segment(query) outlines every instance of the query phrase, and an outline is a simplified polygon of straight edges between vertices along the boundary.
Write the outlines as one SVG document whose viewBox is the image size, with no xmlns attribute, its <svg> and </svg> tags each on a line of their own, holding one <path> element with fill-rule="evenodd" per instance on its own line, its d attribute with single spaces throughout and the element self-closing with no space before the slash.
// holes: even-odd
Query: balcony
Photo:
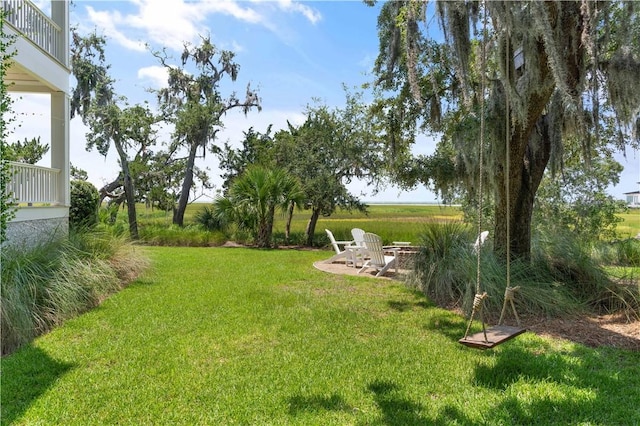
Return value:
<svg viewBox="0 0 640 426">
<path fill-rule="evenodd" d="M 48 206 L 61 204 L 60 196 L 61 192 L 59 187 L 60 183 L 60 169 L 50 168 L 23 163 L 9 162 L 12 173 L 11 181 L 7 185 L 7 189 L 16 203 L 22 206 Z"/>
<path fill-rule="evenodd" d="M 9 92 L 23 93 L 26 99 L 33 94 L 47 94 L 50 113 L 50 164 L 46 167 L 20 163 L 9 163 L 12 174 L 6 189 L 17 205 L 13 219 L 7 225 L 7 243 L 19 246 L 66 233 L 68 229 L 68 216 L 70 200 L 69 171 L 69 0 L 53 0 L 41 10 L 29 0 L 1 0 L 0 9 L 6 13 L 3 23 L 4 33 L 15 38 L 9 46 L 7 53 L 12 54 L 3 80 Z M 16 107 L 26 100 L 21 96 L 15 99 Z M 24 127 L 30 128 L 28 121 L 36 118 L 29 116 Z M 48 102 L 42 97 L 42 102 Z"/>
<path fill-rule="evenodd" d="M 2 7 L 6 13 L 6 23 L 10 25 L 17 33 L 21 33 L 42 50 L 56 60 L 62 65 L 66 67 L 68 63 L 66 42 L 67 38 L 62 28 L 29 0 L 3 0 Z"/>
</svg>

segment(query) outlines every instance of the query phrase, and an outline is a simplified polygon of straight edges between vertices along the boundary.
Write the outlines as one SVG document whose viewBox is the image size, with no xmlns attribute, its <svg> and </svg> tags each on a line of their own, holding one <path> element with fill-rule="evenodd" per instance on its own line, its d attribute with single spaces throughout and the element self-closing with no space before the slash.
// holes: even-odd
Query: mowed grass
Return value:
<svg viewBox="0 0 640 426">
<path fill-rule="evenodd" d="M 2 361 L 2 424 L 87 425 L 119 424 L 308 425 L 535 424 L 640 424 L 640 353 L 606 348 L 591 349 L 575 344 L 540 338 L 529 333 L 486 353 L 458 345 L 466 324 L 464 318 L 433 306 L 423 295 L 406 289 L 400 282 L 326 274 L 313 268 L 312 262 L 329 257 L 329 251 L 259 250 L 240 248 L 188 248 L 148 247 L 153 266 L 148 273 L 96 309 L 70 321 Z"/>
</svg>

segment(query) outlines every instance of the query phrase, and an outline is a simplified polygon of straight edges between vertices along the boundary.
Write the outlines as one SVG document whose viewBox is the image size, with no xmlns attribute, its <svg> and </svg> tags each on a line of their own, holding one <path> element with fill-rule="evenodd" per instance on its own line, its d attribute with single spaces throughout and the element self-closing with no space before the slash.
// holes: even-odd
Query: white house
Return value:
<svg viewBox="0 0 640 426">
<path fill-rule="evenodd" d="M 11 163 L 14 175 L 8 189 L 19 204 L 15 217 L 8 225 L 6 240 L 10 243 L 31 243 L 37 239 L 48 238 L 57 234 L 66 235 L 68 231 L 68 216 L 70 200 L 69 123 L 70 119 L 69 106 L 69 0 L 51 0 L 49 16 L 28 0 L 2 0 L 2 7 L 6 13 L 4 28 L 5 34 L 17 36 L 10 49 L 15 51 L 5 78 L 9 92 L 48 94 L 51 114 L 50 166 L 46 167 L 15 163 Z"/>
<path fill-rule="evenodd" d="M 635 208 L 640 208 L 640 191 L 636 191 L 632 192 L 624 193 L 628 207 Z"/>
</svg>

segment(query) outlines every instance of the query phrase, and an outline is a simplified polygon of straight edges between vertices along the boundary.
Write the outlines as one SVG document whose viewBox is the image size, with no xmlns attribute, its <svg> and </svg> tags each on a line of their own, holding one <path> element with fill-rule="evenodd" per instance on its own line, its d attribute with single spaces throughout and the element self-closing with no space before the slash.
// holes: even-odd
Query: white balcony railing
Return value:
<svg viewBox="0 0 640 426">
<path fill-rule="evenodd" d="M 7 186 L 7 191 L 17 203 L 58 205 L 60 201 L 59 196 L 59 180 L 60 170 L 56 169 L 21 163 L 10 162 L 8 166 L 12 169 L 10 182 Z"/>
<path fill-rule="evenodd" d="M 29 0 L 2 0 L 2 7 L 6 13 L 6 21 L 17 30 L 50 55 L 64 65 L 66 61 L 64 57 L 65 51 L 63 44 L 64 39 L 61 27 L 45 14 Z"/>
</svg>

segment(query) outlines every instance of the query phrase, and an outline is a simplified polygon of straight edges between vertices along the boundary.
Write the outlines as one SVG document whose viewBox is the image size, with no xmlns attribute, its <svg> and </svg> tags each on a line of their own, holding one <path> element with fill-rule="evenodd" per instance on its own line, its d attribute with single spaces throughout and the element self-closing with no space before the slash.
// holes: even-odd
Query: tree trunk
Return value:
<svg viewBox="0 0 640 426">
<path fill-rule="evenodd" d="M 545 112 L 557 87 L 550 69 L 547 55 L 542 41 L 538 41 L 538 62 L 527 64 L 538 68 L 539 83 L 534 87 L 529 87 L 518 95 L 526 99 L 528 121 L 514 127 L 510 123 L 508 137 L 504 128 L 496 132 L 497 140 L 508 140 L 508 145 L 496 150 L 502 161 L 496 169 L 494 252 L 505 260 L 508 246 L 511 258 L 531 259 L 531 225 L 535 196 L 550 158 L 551 144 L 549 133 L 549 120 Z M 511 106 L 506 102 L 502 109 L 496 108 L 496 115 L 491 119 L 496 123 L 504 122 L 508 112 L 511 117 Z M 509 177 L 506 176 L 506 149 L 509 149 Z M 556 16 L 558 12 L 550 3 L 550 16 Z M 509 203 L 507 203 L 506 183 L 509 185 Z M 568 73 L 568 79 L 577 81 L 574 74 Z M 567 65 L 571 65 L 571 57 L 566 57 Z M 512 67 L 510 74 L 514 79 L 515 73 Z M 565 10 L 570 16 L 574 11 Z M 511 50 L 507 55 L 514 56 Z M 568 33 L 565 38 L 571 37 Z M 516 85 L 512 80 L 511 85 Z"/>
<path fill-rule="evenodd" d="M 261 220 L 258 224 L 258 230 L 256 242 L 256 246 L 260 248 L 265 248 L 269 247 L 268 240 L 268 227 L 266 222 Z"/>
<path fill-rule="evenodd" d="M 306 230 L 306 246 L 313 246 L 313 242 L 315 231 L 316 225 L 320 214 L 320 210 L 316 208 L 312 208 L 312 214 L 309 220 Z"/>
<path fill-rule="evenodd" d="M 541 182 L 550 157 L 550 149 L 549 124 L 547 116 L 541 116 L 538 121 L 538 134 L 531 132 L 523 154 L 519 147 L 523 145 L 519 139 L 525 136 L 517 133 L 510 139 L 510 165 L 509 176 L 505 183 L 506 170 L 502 167 L 498 168 L 497 181 L 504 183 L 496 186 L 495 220 L 495 239 L 494 250 L 501 257 L 506 259 L 507 245 L 508 243 L 511 259 L 517 258 L 530 259 L 531 251 L 531 224 L 536 193 Z M 506 184 L 509 184 L 508 206 Z"/>
<path fill-rule="evenodd" d="M 286 223 L 285 228 L 285 239 L 288 244 L 290 237 L 290 231 L 293 214 L 295 206 L 295 202 L 293 201 L 292 201 L 289 206 L 288 210 Z"/>
<path fill-rule="evenodd" d="M 130 174 L 128 158 L 120 141 L 118 140 L 114 140 L 114 145 L 119 155 L 123 176 L 123 184 L 127 206 L 128 215 L 129 229 L 131 239 L 136 240 L 139 238 L 137 223 L 137 218 L 135 200 L 135 192 L 133 180 Z"/>
<path fill-rule="evenodd" d="M 193 185 L 193 167 L 194 167 L 198 144 L 192 143 L 190 149 L 183 181 L 177 207 L 174 211 L 173 218 L 173 223 L 182 227 L 184 224 L 184 216 L 188 202 L 190 191 Z"/>
<path fill-rule="evenodd" d="M 261 248 L 266 248 L 271 247 L 272 232 L 275 213 L 275 206 L 270 206 L 267 213 L 267 217 L 260 219 L 258 225 L 258 231 L 256 245 Z"/>
<path fill-rule="evenodd" d="M 110 198 L 115 198 L 113 191 L 124 185 L 123 184 L 123 178 L 121 172 L 120 172 L 115 180 L 103 186 L 99 191 L 100 198 L 99 199 L 99 206 L 103 203 L 105 198 L 109 197 Z"/>
</svg>

